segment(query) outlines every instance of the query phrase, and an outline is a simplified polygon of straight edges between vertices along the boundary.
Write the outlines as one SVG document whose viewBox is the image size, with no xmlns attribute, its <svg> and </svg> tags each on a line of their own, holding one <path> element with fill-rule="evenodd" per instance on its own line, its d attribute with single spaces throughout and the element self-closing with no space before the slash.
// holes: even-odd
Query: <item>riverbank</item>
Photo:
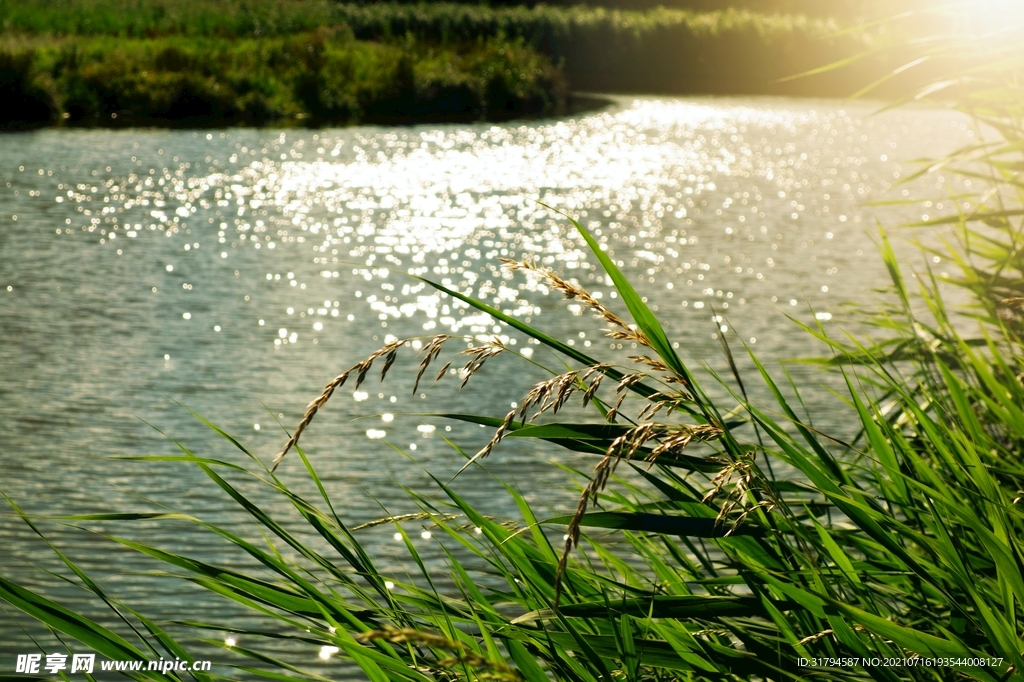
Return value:
<svg viewBox="0 0 1024 682">
<path fill-rule="evenodd" d="M 790 82 L 780 79 L 865 50 L 867 37 L 837 34 L 839 27 L 829 20 L 735 10 L 704 12 L 662 9 L 626 11 L 589 7 L 492 7 L 450 4 L 338 4 L 317 0 L 206 0 L 197 4 L 173 0 L 0 0 L 0 130 L 48 125 L 224 125 L 388 123 L 495 120 L 566 112 L 568 90 L 616 92 L 821 95 L 848 94 L 858 82 L 866 82 L 874 66 Z"/>
<path fill-rule="evenodd" d="M 130 125 L 233 125 L 296 124 L 495 120 L 565 111 L 567 104 L 565 80 L 550 61 L 525 45 L 509 41 L 486 41 L 478 44 L 432 48 L 417 44 L 382 43 L 356 40 L 338 28 L 278 37 L 237 39 L 177 36 L 144 39 L 105 37 L 28 38 L 0 51 L 0 127 L 20 128 L 50 124 L 121 126 Z"/>
</svg>

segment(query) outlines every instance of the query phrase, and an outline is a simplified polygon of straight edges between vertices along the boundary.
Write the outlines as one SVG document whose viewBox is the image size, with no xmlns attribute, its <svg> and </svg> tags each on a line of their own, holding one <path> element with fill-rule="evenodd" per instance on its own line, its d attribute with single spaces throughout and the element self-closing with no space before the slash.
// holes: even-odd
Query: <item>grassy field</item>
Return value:
<svg viewBox="0 0 1024 682">
<path fill-rule="evenodd" d="M 565 106 L 565 89 L 615 92 L 829 94 L 849 93 L 852 83 L 865 83 L 879 66 L 870 60 L 858 71 L 782 83 L 779 79 L 861 52 L 870 45 L 866 35 L 838 34 L 839 26 L 831 20 L 737 10 L 702 12 L 664 8 L 634 11 L 589 7 L 491 7 L 463 4 L 348 4 L 317 0 L 37 0 L 0 0 L 0 93 L 24 106 L 0 109 L 0 126 L 13 127 L 41 123 L 110 124 L 170 121 L 244 123 L 296 120 L 342 122 L 393 118 L 397 120 L 461 120 L 556 113 Z"/>
</svg>

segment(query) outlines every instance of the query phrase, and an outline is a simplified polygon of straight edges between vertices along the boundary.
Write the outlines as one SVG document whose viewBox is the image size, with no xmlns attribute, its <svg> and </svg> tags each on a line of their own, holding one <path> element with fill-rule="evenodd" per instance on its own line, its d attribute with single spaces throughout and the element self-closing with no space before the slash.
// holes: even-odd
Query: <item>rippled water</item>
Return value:
<svg viewBox="0 0 1024 682">
<path fill-rule="evenodd" d="M 175 452 L 173 437 L 199 454 L 245 463 L 244 457 L 198 422 L 185 407 L 213 420 L 267 460 L 286 439 L 277 421 L 291 429 L 324 382 L 392 337 L 425 339 L 437 333 L 501 337 L 511 348 L 557 369 L 554 359 L 522 337 L 403 274 L 422 275 L 484 299 L 599 357 L 623 360 L 631 349 L 612 348 L 595 321 L 532 278 L 501 271 L 499 257 L 528 257 L 582 283 L 614 308 L 616 296 L 567 221 L 538 202 L 572 214 L 589 227 L 658 311 L 686 359 L 719 363 L 717 333 L 745 341 L 765 359 L 816 352 L 785 315 L 841 329 L 843 301 L 861 300 L 887 279 L 870 236 L 876 216 L 888 225 L 921 216 L 919 206 L 866 207 L 864 203 L 902 195 L 888 187 L 909 168 L 898 161 L 941 154 L 970 139 L 964 121 L 949 112 L 920 109 L 872 116 L 872 105 L 774 99 L 625 99 L 605 110 L 570 120 L 484 125 L 270 131 L 56 130 L 0 137 L 0 437 L 4 492 L 36 515 L 153 509 L 156 503 L 223 521 L 242 518 L 196 467 L 109 458 Z M 415 353 L 410 347 L 385 381 L 339 392 L 303 438 L 345 520 L 355 523 L 416 510 L 398 486 L 426 484 L 426 468 L 446 476 L 462 463 L 438 435 L 454 436 L 470 450 L 486 441 L 488 432 L 415 413 L 450 411 L 502 413 L 545 374 L 511 357 L 497 357 L 460 392 L 456 376 L 412 394 Z M 94 537 L 47 522 L 49 536 L 127 603 L 165 618 L 223 619 L 223 602 L 137 575 L 157 566 Z M 85 597 L 38 569 L 62 569 L 25 524 L 8 514 L 0 518 L 2 574 L 80 608 Z M 547 463 L 557 453 L 508 444 L 491 456 L 489 467 L 523 489 L 543 511 L 575 506 L 563 473 Z M 149 522 L 106 528 L 214 563 L 240 561 L 222 542 L 174 522 Z M 33 622 L 0 604 L 0 666 L 30 647 L 29 635 L 44 636 Z M 490 514 L 515 514 L 486 473 L 471 470 L 457 489 Z M 363 531 L 367 544 L 398 573 L 404 551 L 386 526 Z M 282 477 L 305 490 L 299 459 L 289 456 Z M 428 562 L 442 561 L 433 539 L 418 538 Z M 285 515 L 284 506 L 263 496 L 270 510 Z M 825 406 L 824 390 L 810 396 Z M 242 534 L 260 539 L 248 524 Z"/>
</svg>

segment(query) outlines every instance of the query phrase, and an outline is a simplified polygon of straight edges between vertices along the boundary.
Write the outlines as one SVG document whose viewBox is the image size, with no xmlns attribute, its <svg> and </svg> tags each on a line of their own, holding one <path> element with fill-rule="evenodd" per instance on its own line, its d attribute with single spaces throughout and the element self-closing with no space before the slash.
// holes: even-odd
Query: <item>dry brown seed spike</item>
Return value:
<svg viewBox="0 0 1024 682">
<path fill-rule="evenodd" d="M 723 431 L 717 427 L 705 425 L 691 426 L 657 424 L 649 422 L 639 425 L 616 438 L 609 447 L 601 461 L 596 465 L 591 480 L 582 493 L 575 513 L 568 526 L 566 544 L 556 572 L 555 595 L 555 604 L 556 608 L 561 592 L 561 582 L 571 549 L 578 546 L 581 522 L 591 501 L 595 499 L 604 488 L 619 462 L 632 459 L 642 446 L 650 440 L 666 433 L 676 435 L 678 439 L 675 444 L 675 449 L 681 449 L 694 440 L 708 440 L 718 437 Z"/>
<path fill-rule="evenodd" d="M 393 363 L 397 354 L 397 350 L 404 344 L 406 340 L 398 339 L 373 352 L 366 358 L 336 377 L 326 384 L 320 395 L 309 404 L 303 417 L 280 453 L 274 458 L 271 468 L 271 474 L 275 471 L 289 450 L 296 445 L 301 435 L 316 414 L 328 401 L 336 389 L 342 387 L 353 372 L 358 372 L 355 388 L 359 388 L 375 360 L 381 357 L 386 356 L 381 378 L 383 381 L 387 371 Z"/>
<path fill-rule="evenodd" d="M 622 392 L 619 396 L 611 410 L 608 411 L 606 415 L 606 421 L 610 422 L 614 422 L 619 413 L 626 396 L 626 394 Z"/>
<path fill-rule="evenodd" d="M 481 346 L 473 347 L 464 350 L 459 354 L 471 356 L 460 372 L 463 378 L 460 388 L 465 386 L 473 375 L 482 368 L 483 364 L 489 359 L 505 351 L 506 347 L 497 336 L 489 344 Z"/>
<path fill-rule="evenodd" d="M 516 409 L 512 409 L 506 416 L 502 423 L 498 428 L 490 441 L 476 454 L 463 465 L 448 482 L 445 487 L 446 487 L 474 463 L 488 456 L 493 449 L 501 440 L 513 421 L 516 413 Z"/>
<path fill-rule="evenodd" d="M 435 378 L 435 382 L 440 381 L 441 378 L 443 378 L 450 368 L 452 363 L 449 361 L 443 365 L 437 374 Z"/>
<path fill-rule="evenodd" d="M 517 261 L 512 259 L 502 258 L 501 262 L 511 271 L 522 270 L 538 274 L 546 278 L 553 288 L 562 292 L 567 299 L 579 300 L 610 324 L 620 329 L 608 331 L 608 335 L 616 339 L 633 341 L 650 348 L 650 342 L 643 333 L 636 329 L 635 325 L 628 324 L 596 299 L 592 294 L 582 287 L 565 280 L 552 271 L 538 266 L 532 262 L 525 260 Z"/>
<path fill-rule="evenodd" d="M 421 379 L 426 370 L 429 366 L 436 358 L 445 344 L 451 337 L 445 334 L 442 334 L 435 337 L 422 348 L 423 358 L 420 363 L 419 369 L 414 383 L 413 394 L 416 394 Z"/>
</svg>

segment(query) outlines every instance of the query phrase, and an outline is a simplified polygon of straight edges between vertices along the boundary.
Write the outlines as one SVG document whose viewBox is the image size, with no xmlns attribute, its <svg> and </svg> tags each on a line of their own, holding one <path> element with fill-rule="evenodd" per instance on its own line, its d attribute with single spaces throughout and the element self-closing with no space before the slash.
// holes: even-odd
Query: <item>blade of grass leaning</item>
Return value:
<svg viewBox="0 0 1024 682">
<path fill-rule="evenodd" d="M 595 512 L 582 515 L 580 525 L 588 527 L 648 532 L 689 537 L 717 538 L 751 536 L 763 536 L 767 532 L 764 528 L 750 524 L 742 524 L 732 529 L 713 518 L 698 518 L 638 512 Z M 568 524 L 573 520 L 573 516 L 563 516 L 547 519 L 542 523 L 557 524 Z"/>
<path fill-rule="evenodd" d="M 559 341 L 547 335 L 533 327 L 483 302 L 455 291 L 439 283 L 414 275 L 409 276 L 475 308 L 537 340 L 556 351 L 587 366 L 601 365 L 598 361 L 575 348 Z M 659 392 L 655 389 L 647 386 L 640 381 L 629 385 L 630 390 L 644 397 L 651 397 Z M 611 367 L 603 367 L 601 371 L 614 381 L 618 381 L 625 377 L 623 373 Z"/>
</svg>

